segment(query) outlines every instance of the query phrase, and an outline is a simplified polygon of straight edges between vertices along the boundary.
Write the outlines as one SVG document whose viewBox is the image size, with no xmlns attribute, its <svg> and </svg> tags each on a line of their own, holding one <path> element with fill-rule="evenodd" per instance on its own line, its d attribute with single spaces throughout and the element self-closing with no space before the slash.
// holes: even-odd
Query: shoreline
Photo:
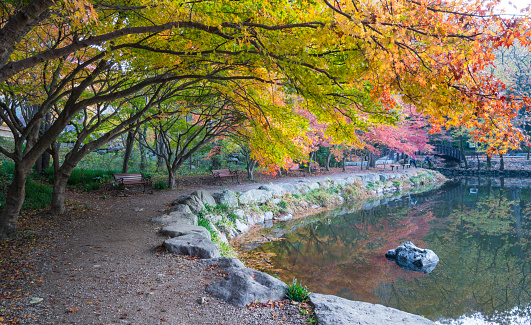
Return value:
<svg viewBox="0 0 531 325">
<path fill-rule="evenodd" d="M 442 174 L 422 169 L 415 169 L 400 173 L 351 174 L 345 178 L 323 179 L 316 181 L 303 180 L 294 184 L 282 183 L 262 185 L 255 189 L 250 189 L 244 192 L 235 192 L 227 189 L 214 193 L 209 197 L 209 192 L 201 190 L 180 197 L 173 202 L 168 214 L 151 219 L 155 222 L 162 223 L 161 232 L 170 237 L 163 244 L 168 251 L 179 254 L 194 254 L 202 258 L 204 263 L 213 267 L 219 267 L 221 271 L 229 274 L 230 280 L 224 279 L 209 285 L 205 290 L 215 296 L 237 306 L 244 306 L 252 302 L 266 303 L 270 300 L 278 300 L 281 295 L 274 298 L 267 294 L 255 294 L 257 285 L 253 279 L 245 279 L 246 287 L 237 285 L 231 274 L 245 270 L 256 272 L 272 281 L 272 277 L 262 272 L 246 268 L 239 259 L 230 257 L 237 255 L 223 246 L 229 243 L 228 239 L 233 238 L 232 245 L 242 240 L 242 235 L 260 226 L 296 219 L 302 219 L 309 215 L 334 208 L 354 197 L 363 197 L 365 202 L 374 199 L 403 195 L 416 189 L 420 191 L 429 190 L 429 185 L 442 185 L 446 179 Z M 331 324 L 326 319 L 332 319 L 351 308 L 365 310 L 380 309 L 379 313 L 372 321 L 382 320 L 391 317 L 408 317 L 416 324 L 432 324 L 434 323 L 421 317 L 379 305 L 352 301 L 334 296 L 311 294 L 309 298 L 310 304 L 314 306 L 315 314 L 319 324 Z M 211 243 L 215 243 L 218 249 L 214 250 L 211 246 L 205 248 L 204 243 L 193 242 L 193 236 L 204 229 L 209 231 Z M 240 299 L 241 291 L 251 291 L 252 300 Z M 330 315 L 328 305 L 335 305 L 335 311 Z M 275 285 L 273 290 L 282 290 L 277 287 L 288 286 L 282 283 Z M 191 229 L 189 225 L 195 226 L 202 225 L 205 227 Z M 231 292 L 231 286 L 237 286 L 237 292 Z M 198 218 L 194 225 L 193 217 Z M 266 292 L 273 289 L 265 288 Z M 218 286 L 223 286 L 221 292 Z"/>
</svg>

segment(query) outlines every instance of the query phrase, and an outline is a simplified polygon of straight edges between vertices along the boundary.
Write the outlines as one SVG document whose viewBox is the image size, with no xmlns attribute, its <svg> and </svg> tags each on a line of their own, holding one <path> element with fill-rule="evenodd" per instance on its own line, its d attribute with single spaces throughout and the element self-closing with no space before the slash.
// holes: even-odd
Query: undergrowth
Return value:
<svg viewBox="0 0 531 325">
<path fill-rule="evenodd" d="M 226 257 L 237 257 L 238 255 L 237 253 L 229 244 L 222 241 L 218 233 L 214 229 L 211 222 L 203 217 L 206 212 L 200 211 L 204 213 L 199 213 L 198 220 L 198 225 L 206 228 L 210 232 L 211 236 L 211 240 L 218 248 L 221 256 Z"/>
</svg>

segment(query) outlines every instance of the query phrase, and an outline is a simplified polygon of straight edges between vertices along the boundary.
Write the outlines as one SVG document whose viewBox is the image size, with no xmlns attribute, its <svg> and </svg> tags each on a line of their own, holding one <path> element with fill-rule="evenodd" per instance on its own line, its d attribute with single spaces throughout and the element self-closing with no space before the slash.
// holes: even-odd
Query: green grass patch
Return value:
<svg viewBox="0 0 531 325">
<path fill-rule="evenodd" d="M 198 217 L 198 225 L 206 228 L 210 232 L 211 236 L 211 241 L 217 246 L 221 256 L 226 257 L 238 257 L 237 252 L 229 245 L 221 240 L 218 234 L 214 229 L 211 222 L 203 217 L 207 212 L 202 211 Z"/>
<path fill-rule="evenodd" d="M 153 188 L 156 190 L 166 190 L 168 187 L 165 181 L 160 180 L 153 182 Z"/>
<path fill-rule="evenodd" d="M 51 203 L 52 190 L 52 186 L 38 182 L 34 180 L 29 176 L 26 182 L 26 196 L 21 210 L 36 210 L 45 208 Z M 4 207 L 6 199 L 5 195 L 6 195 L 7 188 L 11 183 L 14 173 L 14 163 L 10 162 L 2 162 L 0 165 L 0 185 L 2 189 L 0 192 L 0 208 Z"/>
</svg>

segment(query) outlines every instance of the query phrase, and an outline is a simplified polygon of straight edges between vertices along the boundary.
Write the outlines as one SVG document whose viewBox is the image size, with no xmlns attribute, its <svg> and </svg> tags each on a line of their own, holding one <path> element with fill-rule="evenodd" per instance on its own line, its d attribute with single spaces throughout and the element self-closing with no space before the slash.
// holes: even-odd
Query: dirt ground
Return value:
<svg viewBox="0 0 531 325">
<path fill-rule="evenodd" d="M 218 278 L 218 272 L 202 265 L 190 258 L 166 253 L 159 248 L 165 238 L 157 235 L 158 226 L 150 222 L 151 217 L 161 215 L 174 198 L 201 188 L 214 192 L 227 188 L 237 191 L 258 188 L 260 184 L 272 182 L 297 182 L 304 178 L 322 179 L 348 176 L 338 169 L 324 175 L 296 177 L 257 175 L 254 182 L 244 181 L 240 184 L 225 183 L 221 184 L 201 185 L 198 177 L 180 180 L 179 189 L 171 191 L 157 191 L 153 194 L 133 193 L 125 198 L 107 192 L 89 193 L 76 190 L 68 192 L 68 212 L 62 216 L 54 216 L 44 211 L 32 212 L 20 219 L 20 231 L 16 238 L 0 244 L 0 274 L 1 278 L 0 301 L 0 324 L 304 324 L 307 316 L 303 315 L 296 306 L 288 302 L 239 308 L 227 304 L 207 294 L 204 287 Z M 371 172 L 391 172 L 379 168 Z M 359 167 L 348 172 L 360 173 Z M 199 303 L 203 296 L 204 303 Z"/>
</svg>

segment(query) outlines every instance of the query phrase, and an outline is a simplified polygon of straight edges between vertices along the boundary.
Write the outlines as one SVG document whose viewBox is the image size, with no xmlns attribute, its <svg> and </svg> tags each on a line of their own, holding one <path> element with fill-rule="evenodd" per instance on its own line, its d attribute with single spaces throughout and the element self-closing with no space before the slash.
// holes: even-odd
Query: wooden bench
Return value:
<svg viewBox="0 0 531 325">
<path fill-rule="evenodd" d="M 404 170 L 406 168 L 404 167 L 410 168 L 410 164 L 390 164 L 389 166 L 391 167 L 392 171 L 393 171 L 396 166 L 397 171 L 400 168 L 398 167 L 403 167 Z"/>
<path fill-rule="evenodd" d="M 212 170 L 212 175 L 214 179 L 215 180 L 220 179 L 226 177 L 230 177 L 233 182 L 234 182 L 234 177 L 239 185 L 239 176 L 237 172 L 233 172 L 229 170 L 231 169 L 220 169 L 218 170 Z"/>
<path fill-rule="evenodd" d="M 304 174 L 305 170 L 300 168 L 298 164 L 294 164 L 289 168 L 287 169 L 287 173 L 289 174 L 295 172 L 299 172 L 299 174 Z"/>
<path fill-rule="evenodd" d="M 310 163 L 310 169 L 313 173 L 315 171 L 317 173 L 322 173 L 326 170 L 323 166 L 322 168 L 318 163 Z"/>
<path fill-rule="evenodd" d="M 126 185 L 131 185 L 142 184 L 144 187 L 144 194 L 146 191 L 146 187 L 151 187 L 151 194 L 153 194 L 153 188 L 152 181 L 149 177 L 145 177 L 140 173 L 115 173 L 113 175 L 115 180 L 117 184 L 117 191 L 122 190 L 125 197 L 125 189 Z"/>
</svg>

